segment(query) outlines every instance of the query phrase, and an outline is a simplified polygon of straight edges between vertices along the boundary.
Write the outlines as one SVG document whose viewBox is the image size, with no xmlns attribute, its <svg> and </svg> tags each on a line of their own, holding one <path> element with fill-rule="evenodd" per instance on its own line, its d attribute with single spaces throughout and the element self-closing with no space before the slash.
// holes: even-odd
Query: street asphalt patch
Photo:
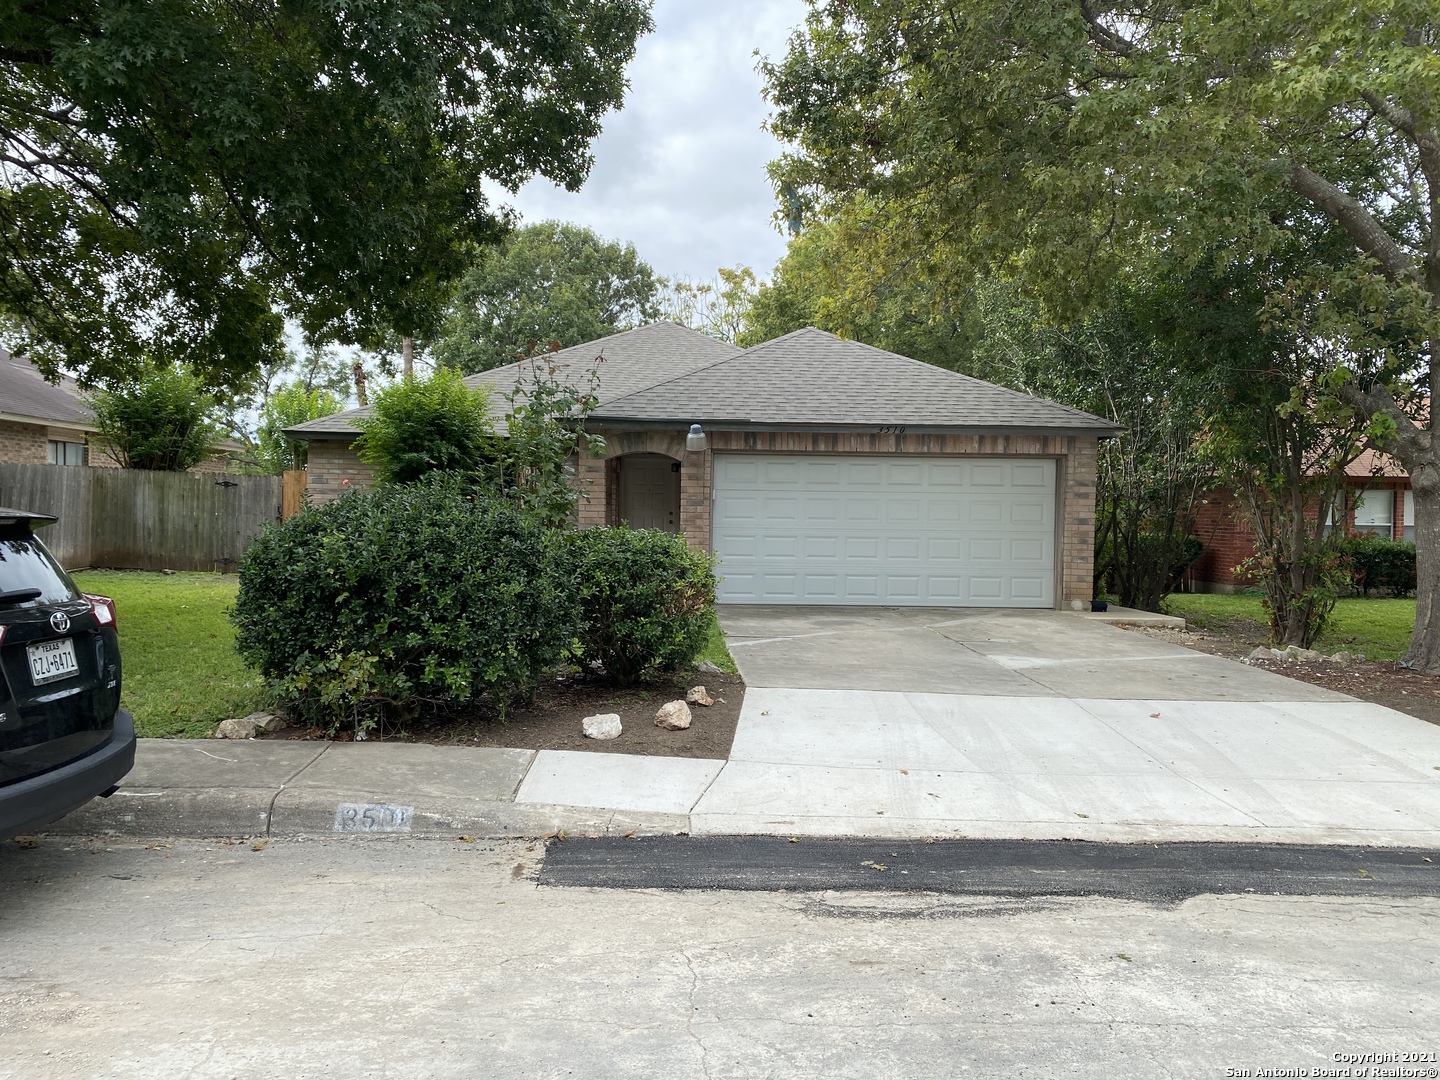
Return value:
<svg viewBox="0 0 1440 1080">
<path fill-rule="evenodd" d="M 802 892 L 836 890 L 927 892 L 989 896 L 1089 896 L 1173 902 L 1204 894 L 1375 896 L 1440 896 L 1440 849 L 1361 848 L 1336 846 L 1205 843 L 1120 844 L 1071 841 L 942 840 L 938 841 L 822 840 L 754 836 L 710 837 L 670 836 L 557 840 L 549 843 L 538 883 L 546 886 L 633 889 L 693 889 Z"/>
</svg>

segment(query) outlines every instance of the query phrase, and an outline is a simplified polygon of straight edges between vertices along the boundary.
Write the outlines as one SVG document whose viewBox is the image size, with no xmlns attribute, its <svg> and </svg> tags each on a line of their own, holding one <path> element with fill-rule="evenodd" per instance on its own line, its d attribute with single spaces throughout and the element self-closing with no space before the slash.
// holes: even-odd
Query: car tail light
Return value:
<svg viewBox="0 0 1440 1080">
<path fill-rule="evenodd" d="M 82 594 L 89 603 L 93 614 L 97 622 L 101 626 L 117 627 L 116 609 L 112 598 L 89 594 Z"/>
</svg>

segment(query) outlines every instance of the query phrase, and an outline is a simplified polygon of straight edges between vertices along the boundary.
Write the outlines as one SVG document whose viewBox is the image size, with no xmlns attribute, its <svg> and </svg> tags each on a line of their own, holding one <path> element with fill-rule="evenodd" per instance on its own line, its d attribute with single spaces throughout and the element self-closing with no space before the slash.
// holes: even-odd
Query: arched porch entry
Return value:
<svg viewBox="0 0 1440 1080">
<path fill-rule="evenodd" d="M 679 461 L 666 455 L 649 452 L 623 454 L 610 459 L 610 466 L 614 471 L 616 497 L 611 508 L 612 524 L 628 523 L 632 528 L 653 528 L 677 534 L 680 530 L 681 478 Z"/>
</svg>

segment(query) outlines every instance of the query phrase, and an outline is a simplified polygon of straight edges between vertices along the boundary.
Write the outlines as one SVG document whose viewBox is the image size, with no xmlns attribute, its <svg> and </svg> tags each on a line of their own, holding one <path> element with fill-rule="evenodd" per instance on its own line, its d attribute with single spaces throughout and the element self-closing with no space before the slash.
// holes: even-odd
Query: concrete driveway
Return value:
<svg viewBox="0 0 1440 1080">
<path fill-rule="evenodd" d="M 1440 843 L 1440 729 L 1397 712 L 1220 658 L 1201 654 L 1064 612 L 728 607 L 720 613 L 730 649 L 750 687 L 730 758 L 692 807 L 691 828 L 695 833 L 1072 838 L 1104 840 L 1258 840 L 1406 845 Z"/>
</svg>

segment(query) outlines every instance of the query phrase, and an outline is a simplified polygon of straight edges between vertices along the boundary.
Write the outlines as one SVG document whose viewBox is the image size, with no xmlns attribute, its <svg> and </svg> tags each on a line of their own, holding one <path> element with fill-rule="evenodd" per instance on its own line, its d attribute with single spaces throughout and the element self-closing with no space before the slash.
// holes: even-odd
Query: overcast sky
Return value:
<svg viewBox="0 0 1440 1080">
<path fill-rule="evenodd" d="M 655 0 L 653 32 L 640 40 L 630 72 L 631 89 L 623 109 L 607 118 L 604 132 L 595 145 L 596 166 L 584 187 L 573 195 L 542 180 L 527 184 L 515 197 L 501 194 L 529 222 L 552 218 L 585 224 L 607 238 L 633 242 L 641 256 L 662 275 L 712 279 L 718 266 L 748 265 L 765 278 L 786 246 L 771 221 L 775 201 L 764 166 L 780 152 L 779 144 L 760 128 L 767 114 L 754 52 L 779 60 L 791 30 L 803 21 L 806 6 L 799 0 Z"/>
</svg>

